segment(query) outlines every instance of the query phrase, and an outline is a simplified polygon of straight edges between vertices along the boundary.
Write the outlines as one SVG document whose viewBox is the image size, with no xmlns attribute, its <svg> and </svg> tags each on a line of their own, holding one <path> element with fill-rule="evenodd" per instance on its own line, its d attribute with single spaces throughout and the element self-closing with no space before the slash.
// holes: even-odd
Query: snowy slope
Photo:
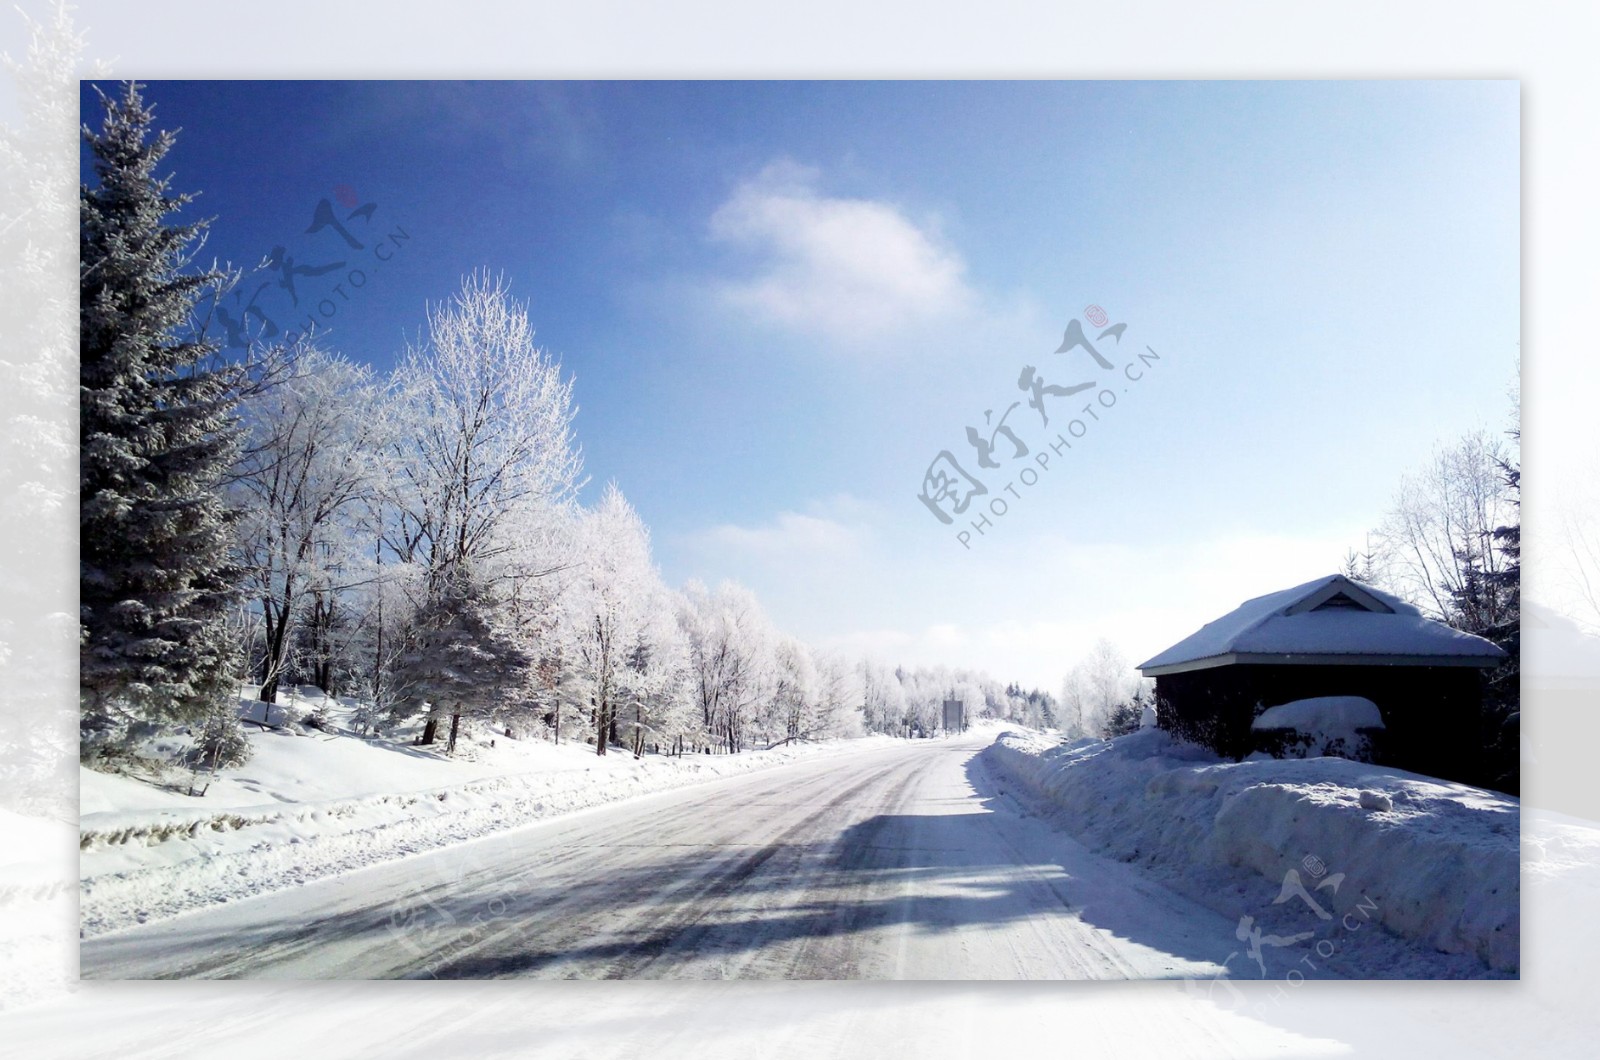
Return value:
<svg viewBox="0 0 1600 1060">
<path fill-rule="evenodd" d="M 1520 966 L 1519 803 L 1513 798 L 1454 783 L 1337 758 L 1222 762 L 1155 729 L 1108 741 L 1086 740 L 1062 747 L 1032 734 L 1005 733 L 988 754 L 1076 837 L 1105 854 L 1145 865 L 1217 910 L 1264 921 L 1286 910 L 1310 908 L 1292 889 L 1301 886 L 1328 915 L 1314 924 L 1319 940 L 1348 946 L 1367 921 L 1448 954 L 1469 955 L 1501 974 L 1516 974 Z"/>
<path fill-rule="evenodd" d="M 480 729 L 465 734 L 455 757 L 398 741 L 372 741 L 350 735 L 282 729 L 250 731 L 253 757 L 240 768 L 220 772 L 201 798 L 185 794 L 190 777 L 186 770 L 164 777 L 165 787 L 124 776 L 81 770 L 80 861 L 81 932 L 85 937 L 440 847 L 586 807 L 806 759 L 883 746 L 887 737 L 795 745 L 736 755 L 646 756 L 638 761 L 624 751 L 597 757 L 588 745 L 512 739 Z"/>
</svg>

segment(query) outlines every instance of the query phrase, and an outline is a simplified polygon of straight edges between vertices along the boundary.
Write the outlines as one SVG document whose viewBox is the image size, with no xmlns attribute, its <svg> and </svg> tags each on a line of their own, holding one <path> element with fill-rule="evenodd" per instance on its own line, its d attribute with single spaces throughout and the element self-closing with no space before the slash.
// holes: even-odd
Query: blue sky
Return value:
<svg viewBox="0 0 1600 1060">
<path fill-rule="evenodd" d="M 445 298 L 471 269 L 501 271 L 528 305 L 541 342 L 574 374 L 590 496 L 613 478 L 652 527 L 657 558 L 669 581 L 739 579 L 755 589 L 780 625 L 813 641 L 903 661 L 971 665 L 1050 688 L 1099 635 L 1143 659 L 1245 598 L 1327 573 L 1382 515 L 1402 475 L 1442 437 L 1508 425 L 1519 338 L 1519 90 L 1515 82 L 560 83 L 154 82 L 147 91 L 163 127 L 182 127 L 170 164 L 179 188 L 203 192 L 197 212 L 214 218 L 207 254 L 246 264 L 283 245 L 299 265 L 361 264 L 396 226 L 408 235 L 335 313 L 326 343 L 385 369 L 422 324 L 424 302 Z M 1054 404 L 1050 431 L 1024 403 L 1007 420 L 1031 452 L 1016 461 L 1002 438 L 986 496 L 947 527 L 916 496 L 941 449 L 978 473 L 966 429 L 1028 397 L 1016 385 L 1025 365 L 1054 385 L 1086 381 L 1095 367 L 1082 350 L 1056 355 L 1065 327 L 1094 303 L 1128 330 L 1100 343 L 1119 369 L 1147 344 L 1163 357 L 1136 383 L 1103 371 L 1096 390 Z M 1086 432 L 1019 496 L 1002 489 L 1075 416 Z M 375 204 L 348 224 L 358 252 L 329 230 L 304 232 L 324 197 L 340 212 Z M 963 546 L 955 533 L 998 497 L 1009 507 Z M 305 305 L 328 296 L 340 271 L 297 281 Z M 287 329 L 298 318 L 275 287 L 258 302 Z M 1120 391 L 1099 420 L 1072 411 L 1105 387 Z"/>
</svg>

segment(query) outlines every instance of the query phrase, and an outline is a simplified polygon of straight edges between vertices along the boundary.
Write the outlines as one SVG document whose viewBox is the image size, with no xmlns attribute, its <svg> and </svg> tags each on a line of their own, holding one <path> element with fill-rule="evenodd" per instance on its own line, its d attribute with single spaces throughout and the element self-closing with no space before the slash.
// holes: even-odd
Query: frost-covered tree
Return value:
<svg viewBox="0 0 1600 1060">
<path fill-rule="evenodd" d="M 1487 430 L 1476 430 L 1449 445 L 1437 448 L 1427 464 L 1403 478 L 1391 510 L 1377 531 L 1380 572 L 1388 586 L 1439 619 L 1476 631 L 1494 627 L 1514 618 L 1514 595 L 1505 587 L 1503 575 L 1513 559 L 1496 546 L 1495 531 L 1514 518 L 1514 496 L 1506 477 L 1507 447 Z"/>
<path fill-rule="evenodd" d="M 821 737 L 850 737 L 859 735 L 863 732 L 862 709 L 863 698 L 857 668 L 845 657 L 836 653 L 819 652 L 814 655 L 814 664 L 817 674 L 817 698 L 819 717 L 817 735 Z"/>
<path fill-rule="evenodd" d="M 897 666 L 895 676 L 901 687 L 904 698 L 904 707 L 896 723 L 896 731 L 903 735 L 911 735 L 919 731 L 926 732 L 936 728 L 942 718 L 943 702 L 950 694 L 956 680 L 948 667 L 906 669 Z"/>
<path fill-rule="evenodd" d="M 647 744 L 667 743 L 669 750 L 681 753 L 685 738 L 697 731 L 697 720 L 689 684 L 690 665 L 687 641 L 677 622 L 669 594 L 660 589 L 652 595 L 643 625 L 639 628 L 618 682 L 619 729 L 637 757 L 641 757 Z"/>
<path fill-rule="evenodd" d="M 312 669 L 324 691 L 330 691 L 332 669 L 338 653 L 335 638 L 349 633 L 356 605 L 344 598 L 354 585 L 370 581 L 367 520 L 384 471 L 378 460 L 383 452 L 385 422 L 380 413 L 380 389 L 368 367 L 312 347 L 295 356 L 291 375 L 246 403 L 242 411 L 249 437 L 236 474 L 235 494 L 241 514 L 237 529 L 239 563 L 261 616 L 260 700 L 274 703 L 301 625 L 306 629 L 301 645 L 312 655 Z"/>
<path fill-rule="evenodd" d="M 874 660 L 865 660 L 859 664 L 858 671 L 864 723 L 869 732 L 896 733 L 902 731 L 902 723 L 907 703 L 904 689 L 894 670 Z"/>
<path fill-rule="evenodd" d="M 773 652 L 773 675 L 769 713 L 764 727 L 774 739 L 785 742 L 816 737 L 826 721 L 821 700 L 820 680 L 813 654 L 807 645 L 792 636 L 782 635 L 776 639 Z"/>
<path fill-rule="evenodd" d="M 1340 573 L 1346 577 L 1358 582 L 1375 586 L 1379 577 L 1376 566 L 1376 558 L 1370 547 L 1362 552 L 1352 548 L 1348 549 L 1340 567 Z"/>
<path fill-rule="evenodd" d="M 217 273 L 190 271 L 190 256 L 205 222 L 177 223 L 172 219 L 193 197 L 175 192 L 157 169 L 175 141 L 171 132 L 152 133 L 153 114 L 136 83 L 126 82 L 117 97 L 100 96 L 106 113 L 100 131 L 82 130 L 93 158 L 95 180 L 80 187 L 80 706 L 85 748 L 96 745 L 120 720 L 195 721 L 204 718 L 228 685 L 232 663 L 225 626 L 234 592 L 235 573 L 229 564 L 229 519 L 221 488 L 236 451 L 231 413 L 235 394 L 232 374 L 209 365 L 213 349 L 187 329 L 197 302 L 223 279 Z"/>
<path fill-rule="evenodd" d="M 502 530 L 517 511 L 528 508 L 555 509 L 576 489 L 582 462 L 572 436 L 572 380 L 562 378 L 559 365 L 535 345 L 526 307 L 510 298 L 506 284 L 481 274 L 468 277 L 452 300 L 429 309 L 427 340 L 409 350 L 396 378 L 398 397 L 393 448 L 395 469 L 386 536 L 390 548 L 401 560 L 422 562 L 433 578 L 465 559 L 478 564 L 513 547 L 516 539 Z"/>
<path fill-rule="evenodd" d="M 1501 608 L 1499 624 L 1480 631 L 1508 652 L 1508 658 L 1489 675 L 1485 692 L 1482 738 L 1488 761 L 1487 773 L 1495 787 L 1514 794 L 1520 791 L 1520 736 L 1517 721 L 1520 714 L 1521 544 L 1520 459 L 1512 454 L 1499 461 L 1513 509 L 1505 522 L 1492 532 L 1493 546 L 1503 561 L 1499 570 L 1483 574 Z M 1520 425 L 1508 433 L 1520 443 Z"/>
<path fill-rule="evenodd" d="M 733 754 L 744 748 L 756 706 L 761 703 L 769 685 L 772 631 L 755 597 L 745 588 L 726 582 L 713 593 L 697 582 L 692 582 L 683 590 L 678 617 L 688 643 L 692 694 L 700 713 L 701 730 Z"/>
<path fill-rule="evenodd" d="M 570 625 L 565 605 L 566 590 L 579 568 L 579 524 L 581 512 L 574 504 L 544 508 L 523 508 L 502 529 L 502 536 L 512 544 L 492 563 L 503 592 L 505 621 L 531 660 L 524 715 L 511 719 L 519 730 L 546 728 L 559 744 L 562 732 L 576 732 L 589 714 L 587 696 L 578 689 L 577 658 L 570 642 Z"/>
<path fill-rule="evenodd" d="M 1519 751 L 1514 715 L 1519 711 L 1521 588 L 1520 539 L 1520 463 L 1515 446 L 1521 435 L 1515 422 L 1504 438 L 1483 429 L 1473 430 L 1454 442 L 1437 446 L 1426 464 L 1403 477 L 1392 506 L 1375 534 L 1378 542 L 1375 571 L 1381 583 L 1436 618 L 1462 630 L 1491 639 L 1508 652 L 1508 660 L 1488 673 L 1473 743 L 1480 751 L 1484 781 L 1508 791 L 1517 790 Z"/>
<path fill-rule="evenodd" d="M 1061 726 L 1068 739 L 1086 736 L 1103 736 L 1114 727 L 1113 718 L 1119 707 L 1129 702 L 1141 685 L 1141 681 L 1122 652 L 1108 640 L 1100 638 L 1088 654 L 1073 667 L 1063 683 Z"/>
<path fill-rule="evenodd" d="M 617 713 L 625 686 L 648 671 L 648 643 L 642 643 L 653 606 L 662 596 L 661 583 L 650 557 L 649 534 L 641 520 L 614 483 L 608 485 L 598 503 L 579 517 L 577 566 L 566 592 L 575 673 L 593 706 L 596 754 L 605 755 L 609 741 L 616 739 Z"/>
<path fill-rule="evenodd" d="M 401 703 L 404 697 L 394 672 L 406 647 L 406 635 L 419 604 L 427 598 L 427 573 L 418 563 L 403 563 L 386 554 L 376 528 L 383 512 L 375 505 L 367 513 L 370 556 L 366 566 L 368 580 L 349 596 L 354 628 L 346 630 L 341 645 L 350 686 L 363 700 L 355 720 L 363 733 L 369 727 L 376 729 L 383 719 L 395 720 L 404 712 Z M 265 654 L 263 637 L 261 655 Z"/>
<path fill-rule="evenodd" d="M 577 486 L 581 462 L 572 434 L 571 380 L 562 378 L 559 365 L 535 345 L 525 306 L 510 299 L 505 283 L 480 274 L 468 277 L 452 300 L 429 308 L 426 338 L 409 350 L 395 377 L 387 450 L 390 471 L 378 504 L 382 563 L 423 574 L 418 609 L 431 614 L 447 606 L 436 598 L 464 565 L 497 601 L 505 627 L 497 633 L 530 662 L 520 696 L 510 701 L 536 710 L 542 683 L 553 694 L 569 662 L 558 648 L 536 640 L 554 626 L 527 609 L 538 602 L 548 611 L 552 597 L 526 591 L 526 582 L 551 575 L 561 565 L 543 545 Z M 409 701 L 400 667 L 389 669 L 395 685 L 383 694 L 401 703 Z"/>
</svg>

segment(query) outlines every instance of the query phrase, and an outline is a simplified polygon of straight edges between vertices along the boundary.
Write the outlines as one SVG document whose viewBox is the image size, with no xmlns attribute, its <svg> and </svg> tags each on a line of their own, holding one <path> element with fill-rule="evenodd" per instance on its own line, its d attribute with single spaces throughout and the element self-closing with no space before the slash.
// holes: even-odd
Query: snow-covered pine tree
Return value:
<svg viewBox="0 0 1600 1060">
<path fill-rule="evenodd" d="M 1513 520 L 1496 527 L 1491 535 L 1495 547 L 1504 559 L 1504 564 L 1499 570 L 1488 572 L 1488 578 L 1502 594 L 1508 610 L 1510 624 L 1520 624 L 1520 458 L 1506 455 L 1497 461 L 1510 497 Z M 1509 432 L 1520 445 L 1520 426 Z"/>
<path fill-rule="evenodd" d="M 80 697 L 82 750 L 89 754 L 125 721 L 197 721 L 206 717 L 231 678 L 230 652 L 223 626 L 234 592 L 234 575 L 228 564 L 229 516 L 219 488 L 236 451 L 230 414 L 235 393 L 227 374 L 206 367 L 211 346 L 182 332 L 200 298 L 222 280 L 217 273 L 189 271 L 191 251 L 205 223 L 169 223 L 193 196 L 174 193 L 156 169 L 175 141 L 171 132 L 152 133 L 153 114 L 135 82 L 126 82 L 117 98 L 101 96 L 106 115 L 100 131 L 82 130 L 94 158 L 95 184 L 80 186 Z"/>
<path fill-rule="evenodd" d="M 436 587 L 418 608 L 407 644 L 394 665 L 392 676 L 400 710 L 428 710 L 421 744 L 434 743 L 439 721 L 448 716 L 452 720 L 447 751 L 454 753 L 462 716 L 492 716 L 527 690 L 532 660 L 507 625 L 500 620 L 490 586 L 475 574 L 471 564 L 464 561 L 439 574 Z"/>
</svg>

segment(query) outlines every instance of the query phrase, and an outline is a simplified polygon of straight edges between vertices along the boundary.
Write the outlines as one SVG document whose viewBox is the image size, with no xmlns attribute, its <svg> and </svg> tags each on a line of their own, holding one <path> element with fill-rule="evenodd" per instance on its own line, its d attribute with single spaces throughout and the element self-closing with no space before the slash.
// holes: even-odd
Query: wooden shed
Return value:
<svg viewBox="0 0 1600 1060">
<path fill-rule="evenodd" d="M 1250 600 L 1138 666 L 1144 675 L 1155 679 L 1159 726 L 1238 760 L 1256 749 L 1251 722 L 1267 708 L 1300 699 L 1325 696 L 1361 696 L 1379 705 L 1385 728 L 1373 754 L 1379 763 L 1439 777 L 1482 783 L 1477 763 L 1483 675 L 1507 656 L 1496 644 L 1428 618 L 1397 597 L 1339 575 L 1332 575 Z"/>
</svg>

